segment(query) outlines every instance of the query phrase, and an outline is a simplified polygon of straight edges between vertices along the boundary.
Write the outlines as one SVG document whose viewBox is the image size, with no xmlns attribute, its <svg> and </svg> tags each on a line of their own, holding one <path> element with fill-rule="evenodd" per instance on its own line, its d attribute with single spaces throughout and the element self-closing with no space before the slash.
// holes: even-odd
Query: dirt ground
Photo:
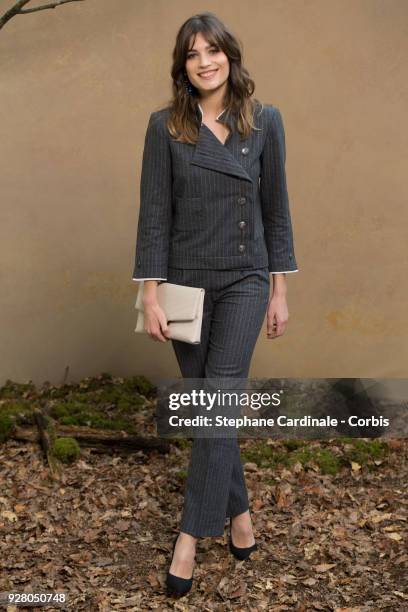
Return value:
<svg viewBox="0 0 408 612">
<path fill-rule="evenodd" d="M 408 505 L 407 474 L 408 440 L 388 440 L 389 454 L 360 466 L 355 461 L 345 465 L 335 474 L 324 474 L 315 462 L 271 466 L 245 459 L 253 442 L 241 441 L 255 535 L 259 547 L 248 562 L 239 562 L 229 554 L 226 529 L 224 538 L 202 538 L 198 542 L 193 589 L 180 600 L 167 598 L 164 583 L 173 539 L 181 515 L 185 477 L 190 448 L 172 444 L 168 454 L 138 452 L 130 455 L 96 454 L 89 449 L 82 449 L 80 458 L 74 464 L 65 466 L 59 479 L 52 479 L 37 444 L 9 440 L 0 446 L 0 591 L 63 591 L 69 596 L 65 607 L 27 608 L 8 606 L 7 610 L 66 610 L 103 612 L 113 610 L 161 610 L 336 611 L 408 611 L 407 532 Z M 331 446 L 334 453 L 343 453 L 340 441 Z"/>
</svg>

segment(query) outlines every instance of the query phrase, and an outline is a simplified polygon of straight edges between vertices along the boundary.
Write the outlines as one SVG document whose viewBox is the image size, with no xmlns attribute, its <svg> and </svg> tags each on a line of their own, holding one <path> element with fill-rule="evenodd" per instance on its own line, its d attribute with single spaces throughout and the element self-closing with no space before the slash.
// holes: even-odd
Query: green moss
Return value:
<svg viewBox="0 0 408 612">
<path fill-rule="evenodd" d="M 110 373 L 105 372 L 95 377 L 85 377 L 76 387 L 76 393 L 89 393 L 93 391 L 103 394 L 116 389 L 116 393 L 133 395 L 136 394 L 141 394 L 146 397 L 150 397 L 154 395 L 156 388 L 145 376 L 135 376 L 124 379 L 114 379 Z"/>
<path fill-rule="evenodd" d="M 304 441 L 289 441 L 283 441 L 284 449 L 269 445 L 264 442 L 259 442 L 245 449 L 241 454 L 242 458 L 244 462 L 251 462 L 261 467 L 273 468 L 279 465 L 290 467 L 299 461 L 305 468 L 310 461 L 314 461 L 322 472 L 326 474 L 336 474 L 341 466 L 341 462 L 337 457 L 330 449 L 309 447 Z M 295 450 L 287 451 L 287 446 Z"/>
<path fill-rule="evenodd" d="M 76 401 L 68 401 L 52 405 L 50 412 L 51 416 L 62 424 L 67 425 L 88 426 L 89 427 L 105 429 L 122 430 L 129 432 L 134 432 L 135 428 L 133 424 L 127 420 L 116 416 L 116 410 L 106 415 L 101 408 Z"/>
<path fill-rule="evenodd" d="M 85 392 L 87 392 L 100 389 L 104 384 L 112 384 L 113 378 L 111 374 L 107 372 L 103 372 L 99 375 L 94 377 L 86 377 L 80 381 L 78 386 L 78 390 Z"/>
<path fill-rule="evenodd" d="M 305 441 L 299 439 L 294 438 L 290 439 L 287 439 L 282 441 L 283 446 L 289 451 L 291 451 L 302 447 L 305 446 Z"/>
<path fill-rule="evenodd" d="M 2 400 L 0 404 L 0 416 L 8 416 L 17 424 L 25 425 L 26 424 L 34 424 L 33 409 L 33 405 L 29 400 L 19 399 L 14 399 Z"/>
<path fill-rule="evenodd" d="M 324 474 L 330 474 L 334 475 L 337 474 L 341 467 L 341 462 L 335 454 L 330 449 L 324 448 L 311 448 L 305 447 L 292 452 L 289 458 L 289 465 L 292 465 L 298 461 L 305 467 L 311 461 L 317 464 L 320 470 Z"/>
<path fill-rule="evenodd" d="M 3 386 L 0 387 L 0 399 L 27 399 L 32 396 L 54 399 L 65 397 L 74 393 L 84 395 L 95 392 L 102 396 L 106 393 L 106 398 L 109 399 L 109 393 L 113 393 L 115 398 L 124 397 L 128 397 L 130 404 L 133 397 L 133 404 L 143 402 L 136 396 L 141 395 L 147 398 L 151 398 L 155 396 L 157 389 L 145 376 L 134 376 L 127 378 L 114 378 L 109 372 L 103 372 L 99 375 L 94 377 L 86 377 L 78 383 L 68 383 L 58 386 L 52 385 L 49 381 L 45 381 L 38 390 L 32 382 L 24 383 L 18 383 L 8 379 Z"/>
<path fill-rule="evenodd" d="M 15 382 L 10 379 L 7 379 L 4 385 L 0 387 L 0 399 L 16 399 L 26 397 L 29 395 L 36 393 L 36 388 L 34 384 L 30 381 L 27 383 L 19 383 Z"/>
<path fill-rule="evenodd" d="M 14 422 L 12 418 L 8 415 L 6 414 L 0 414 L 0 444 L 9 438 L 14 427 Z"/>
<path fill-rule="evenodd" d="M 77 384 L 65 384 L 58 387 L 52 386 L 49 382 L 45 382 L 38 393 L 32 383 L 22 385 L 9 380 L 1 389 L 1 397 L 7 398 L 0 405 L 0 414 L 8 414 L 15 423 L 36 425 L 33 416 L 33 403 L 40 401 L 47 404 L 50 415 L 60 423 L 66 425 L 90 426 L 96 428 L 119 430 L 135 433 L 139 428 L 134 418 L 142 410 L 152 408 L 146 399 L 153 398 L 157 389 L 145 376 L 134 376 L 127 379 L 115 378 L 107 371 L 98 376 L 85 378 Z"/>
<path fill-rule="evenodd" d="M 350 439 L 349 447 L 344 448 L 344 458 L 347 463 L 352 461 L 357 463 L 360 465 L 367 465 L 373 460 L 383 459 L 389 452 L 389 448 L 387 443 L 379 439 L 374 439 L 366 440 L 358 438 Z"/>
<path fill-rule="evenodd" d="M 192 442 L 189 438 L 181 437 L 179 438 L 171 438 L 171 443 L 176 445 L 178 448 L 183 449 L 187 449 L 191 447 L 192 446 Z"/>
<path fill-rule="evenodd" d="M 263 482 L 268 485 L 274 485 L 278 483 L 277 479 L 269 477 L 265 477 L 267 478 L 263 478 L 262 481 Z"/>
<path fill-rule="evenodd" d="M 152 384 L 145 376 L 134 376 L 124 380 L 123 386 L 128 392 L 133 393 L 139 393 L 143 395 L 148 398 L 153 397 L 157 391 L 157 387 Z"/>
<path fill-rule="evenodd" d="M 53 456 L 59 460 L 64 463 L 71 463 L 77 459 L 80 455 L 80 447 L 77 441 L 73 438 L 66 437 L 68 438 L 57 438 L 54 442 L 52 448 L 52 452 Z"/>
<path fill-rule="evenodd" d="M 378 439 L 369 440 L 350 438 L 342 438 L 340 442 L 346 442 L 342 457 L 329 448 L 311 445 L 303 440 L 290 439 L 282 441 L 282 447 L 271 446 L 262 441 L 258 442 L 246 448 L 241 454 L 243 462 L 252 462 L 262 468 L 272 468 L 279 465 L 290 467 L 299 461 L 306 469 L 311 461 L 315 463 L 323 474 L 337 474 L 343 465 L 349 465 L 352 460 L 361 465 L 366 465 L 370 466 L 375 459 L 383 459 L 389 451 L 387 443 Z"/>
<path fill-rule="evenodd" d="M 51 411 L 52 416 L 57 419 L 63 424 L 70 425 L 87 426 L 107 429 L 124 430 L 130 433 L 135 432 L 136 424 L 132 419 L 134 415 L 147 406 L 146 397 L 136 390 L 142 388 L 146 392 L 153 388 L 145 377 L 134 377 L 125 381 L 121 379 L 113 380 L 109 374 L 105 373 L 99 377 L 84 379 L 79 386 L 71 388 L 68 394 L 63 398 L 55 397 Z"/>
<path fill-rule="evenodd" d="M 181 469 L 176 473 L 177 479 L 178 477 L 181 481 L 185 481 L 187 477 L 187 470 L 184 469 Z"/>
<path fill-rule="evenodd" d="M 355 438 L 347 436 L 342 436 L 337 438 L 339 444 L 352 444 L 355 439 Z"/>
<path fill-rule="evenodd" d="M 97 403 L 101 405 L 115 405 L 117 410 L 123 414 L 131 414 L 138 410 L 146 405 L 146 398 L 137 392 L 128 390 L 122 385 L 113 385 L 109 386 L 103 387 L 96 392 L 86 394 L 86 396 L 74 394 L 70 397 L 74 400 L 91 403 L 93 404 Z"/>
<path fill-rule="evenodd" d="M 59 419 L 65 416 L 68 416 L 69 414 L 68 404 L 60 403 L 62 404 L 55 404 L 51 407 L 50 412 L 51 416 L 54 418 Z"/>
<path fill-rule="evenodd" d="M 254 463 L 260 467 L 273 467 L 279 464 L 287 464 L 287 452 L 276 448 L 263 442 L 259 442 L 245 449 L 241 453 L 243 462 L 249 462 Z"/>
<path fill-rule="evenodd" d="M 305 467 L 312 459 L 316 459 L 317 455 L 317 451 L 312 451 L 310 447 L 304 446 L 293 451 L 288 457 L 288 465 L 293 465 L 299 461 Z"/>
<path fill-rule="evenodd" d="M 118 398 L 117 405 L 117 409 L 120 413 L 125 414 L 131 414 L 140 409 L 145 407 L 146 403 L 144 397 L 140 395 L 133 395 L 130 397 L 123 396 Z"/>
<path fill-rule="evenodd" d="M 128 422 L 120 419 L 109 419 L 99 415 L 88 412 L 83 412 L 83 413 L 72 415 L 68 415 L 60 418 L 59 421 L 62 424 L 67 425 L 88 426 L 86 427 L 96 428 L 118 430 L 125 430 L 132 429 Z"/>
</svg>

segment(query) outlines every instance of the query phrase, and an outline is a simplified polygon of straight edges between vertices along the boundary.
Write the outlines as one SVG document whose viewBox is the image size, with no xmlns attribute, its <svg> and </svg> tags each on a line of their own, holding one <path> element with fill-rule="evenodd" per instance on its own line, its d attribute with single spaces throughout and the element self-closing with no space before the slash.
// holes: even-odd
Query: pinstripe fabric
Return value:
<svg viewBox="0 0 408 612">
<path fill-rule="evenodd" d="M 242 270 L 168 269 L 168 282 L 205 288 L 205 293 L 201 344 L 193 345 L 173 340 L 172 343 L 183 378 L 241 378 L 247 378 L 254 348 L 265 316 L 270 292 L 268 266 L 260 269 Z M 240 514 L 248 509 L 249 505 L 237 438 L 195 438 L 192 446 L 180 530 L 196 537 L 219 536 L 223 534 L 226 517 Z"/>
<path fill-rule="evenodd" d="M 242 139 L 228 113 L 223 111 L 216 120 L 227 122 L 231 131 L 224 145 L 201 119 L 201 112 L 197 109 L 198 142 L 194 145 L 177 142 L 169 135 L 166 124 L 169 113 L 168 108 L 150 114 L 145 138 L 140 189 L 140 205 L 133 279 L 161 278 L 174 283 L 206 288 L 201 343 L 193 346 L 173 339 L 172 343 L 183 377 L 210 379 L 247 378 L 253 352 L 266 312 L 269 296 L 269 272 L 297 272 L 285 171 L 286 152 L 283 122 L 279 110 L 271 105 L 258 105 L 253 122 L 259 130 L 253 130 L 248 138 Z M 226 516 L 234 516 L 248 510 L 248 499 L 237 438 L 194 438 L 190 461 L 180 530 L 198 537 L 223 535 Z"/>
<path fill-rule="evenodd" d="M 242 139 L 231 120 L 223 112 L 218 120 L 227 122 L 232 131 L 224 145 L 202 121 L 197 110 L 198 140 L 196 145 L 177 142 L 169 135 L 166 125 L 169 108 L 154 112 L 150 116 L 145 138 L 140 189 L 140 207 L 133 278 L 167 278 L 167 267 L 198 269 L 227 270 L 255 269 L 267 266 L 270 272 L 297 271 L 285 173 L 285 134 L 280 110 L 271 105 L 259 105 L 254 118 L 255 124 L 260 130 L 253 130 L 248 138 Z"/>
</svg>

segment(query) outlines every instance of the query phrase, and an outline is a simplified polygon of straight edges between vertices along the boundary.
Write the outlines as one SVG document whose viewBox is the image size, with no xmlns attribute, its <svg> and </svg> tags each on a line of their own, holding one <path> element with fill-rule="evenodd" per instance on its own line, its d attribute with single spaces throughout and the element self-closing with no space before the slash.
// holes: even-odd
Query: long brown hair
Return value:
<svg viewBox="0 0 408 612">
<path fill-rule="evenodd" d="M 242 64 L 241 46 L 238 40 L 224 24 L 212 12 L 204 12 L 191 17 L 184 22 L 178 32 L 173 53 L 173 62 L 171 71 L 173 96 L 168 105 L 170 112 L 167 123 L 167 127 L 170 133 L 177 141 L 194 144 L 197 142 L 199 128 L 197 121 L 197 111 L 199 99 L 198 90 L 189 82 L 191 94 L 186 91 L 184 74 L 187 55 L 190 49 L 190 38 L 200 32 L 205 37 L 209 44 L 216 46 L 224 52 L 228 58 L 230 66 L 226 96 L 223 106 L 226 110 L 225 119 L 231 119 L 242 138 L 248 137 L 254 127 L 253 119 L 256 105 L 261 103 L 256 99 L 251 97 L 255 89 L 255 83 L 250 77 L 248 71 Z"/>
</svg>

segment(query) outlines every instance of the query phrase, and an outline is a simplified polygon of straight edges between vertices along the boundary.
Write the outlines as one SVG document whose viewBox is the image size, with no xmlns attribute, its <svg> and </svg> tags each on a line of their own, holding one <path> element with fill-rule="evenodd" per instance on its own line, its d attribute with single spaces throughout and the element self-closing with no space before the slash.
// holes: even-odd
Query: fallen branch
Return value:
<svg viewBox="0 0 408 612">
<path fill-rule="evenodd" d="M 76 439 L 81 446 L 91 447 L 102 452 L 109 452 L 117 450 L 130 453 L 141 450 L 146 451 L 157 451 L 162 453 L 166 453 L 170 450 L 170 445 L 168 441 L 164 439 L 152 437 L 148 438 L 111 430 L 103 430 L 87 427 L 70 425 L 66 426 L 55 423 L 55 433 L 56 437 L 71 437 Z M 11 438 L 18 441 L 33 442 L 41 442 L 39 432 L 32 428 L 16 426 Z"/>
<path fill-rule="evenodd" d="M 49 429 L 50 423 L 49 418 L 42 412 L 40 408 L 37 407 L 32 411 L 38 428 L 38 438 L 45 458 L 50 468 L 51 473 L 53 476 L 60 475 L 60 470 L 56 461 L 52 454 L 52 442 Z"/>
</svg>

